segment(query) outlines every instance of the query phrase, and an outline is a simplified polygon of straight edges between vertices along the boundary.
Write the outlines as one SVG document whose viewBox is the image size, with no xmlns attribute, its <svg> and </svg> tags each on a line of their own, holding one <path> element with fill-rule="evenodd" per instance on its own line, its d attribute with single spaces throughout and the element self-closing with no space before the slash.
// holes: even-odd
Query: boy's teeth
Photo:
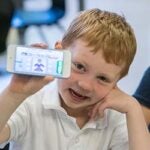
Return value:
<svg viewBox="0 0 150 150">
<path fill-rule="evenodd" d="M 72 89 L 73 94 L 81 98 L 81 97 L 84 98 L 87 96 L 82 95 L 77 92 L 73 90 Z"/>
</svg>

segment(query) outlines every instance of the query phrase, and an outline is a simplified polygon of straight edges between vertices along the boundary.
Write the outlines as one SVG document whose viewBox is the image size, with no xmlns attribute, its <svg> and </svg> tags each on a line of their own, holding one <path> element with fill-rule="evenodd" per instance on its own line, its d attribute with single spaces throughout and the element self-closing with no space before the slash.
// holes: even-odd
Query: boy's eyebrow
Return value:
<svg viewBox="0 0 150 150">
<path fill-rule="evenodd" d="M 98 76 L 104 76 L 109 79 L 112 78 L 111 76 L 105 73 L 99 73 Z"/>
<path fill-rule="evenodd" d="M 105 73 L 99 73 L 98 77 L 99 76 L 104 76 L 108 79 L 112 81 L 113 80 L 114 80 L 117 75 L 118 77 L 118 74 L 115 76 L 109 74 L 109 75 Z"/>
<path fill-rule="evenodd" d="M 73 59 L 72 60 L 73 62 L 80 63 L 88 67 L 89 65 L 85 62 L 87 61 L 82 60 L 82 57 L 78 56 L 77 56 Z"/>
</svg>

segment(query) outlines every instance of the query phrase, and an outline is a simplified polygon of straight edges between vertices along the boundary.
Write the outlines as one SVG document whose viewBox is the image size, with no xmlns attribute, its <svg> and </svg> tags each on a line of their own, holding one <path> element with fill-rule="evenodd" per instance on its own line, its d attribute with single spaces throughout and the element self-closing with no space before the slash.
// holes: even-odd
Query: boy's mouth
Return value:
<svg viewBox="0 0 150 150">
<path fill-rule="evenodd" d="M 74 100 L 78 102 L 81 102 L 89 98 L 90 97 L 85 96 L 82 94 L 78 92 L 73 90 L 74 89 L 69 89 L 71 95 L 73 99 Z"/>
</svg>

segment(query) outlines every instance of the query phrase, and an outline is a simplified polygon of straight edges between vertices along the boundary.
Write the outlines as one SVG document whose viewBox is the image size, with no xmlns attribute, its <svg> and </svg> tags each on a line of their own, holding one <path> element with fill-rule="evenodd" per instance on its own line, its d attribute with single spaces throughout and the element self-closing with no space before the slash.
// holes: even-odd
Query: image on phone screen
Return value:
<svg viewBox="0 0 150 150">
<path fill-rule="evenodd" d="M 21 47 L 17 47 L 15 59 L 15 63 L 14 66 L 15 72 L 18 72 L 31 74 L 35 75 L 33 74 L 46 75 L 44 74 L 51 75 L 56 75 L 61 76 L 63 72 L 63 52 L 51 50 L 37 50 L 30 48 L 30 51 L 29 48 Z"/>
</svg>

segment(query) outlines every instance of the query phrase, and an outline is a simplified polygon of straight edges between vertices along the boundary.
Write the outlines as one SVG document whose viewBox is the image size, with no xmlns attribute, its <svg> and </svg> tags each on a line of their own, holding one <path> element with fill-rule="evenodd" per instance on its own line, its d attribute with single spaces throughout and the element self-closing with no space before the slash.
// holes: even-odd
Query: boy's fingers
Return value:
<svg viewBox="0 0 150 150">
<path fill-rule="evenodd" d="M 101 104 L 101 106 L 98 111 L 99 115 L 101 118 L 104 117 L 104 111 L 106 108 L 105 104 L 103 104 L 105 103 Z"/>
<path fill-rule="evenodd" d="M 61 41 L 57 41 L 55 44 L 55 49 L 61 50 L 62 49 L 63 49 Z"/>
<path fill-rule="evenodd" d="M 32 47 L 39 47 L 44 49 L 48 48 L 48 45 L 47 45 L 43 43 L 34 43 L 36 44 L 31 44 Z"/>
<path fill-rule="evenodd" d="M 50 76 L 46 76 L 44 79 L 46 84 L 47 83 L 48 83 L 54 80 L 54 77 Z"/>
<path fill-rule="evenodd" d="M 103 101 L 100 101 L 100 102 L 96 104 L 93 108 L 91 112 L 91 117 L 90 115 L 91 119 L 97 118 L 95 117 L 98 115 L 99 109 L 100 106 Z"/>
<path fill-rule="evenodd" d="M 109 105 L 107 101 L 105 100 L 102 101 L 95 105 L 95 106 L 91 112 L 90 117 L 92 119 L 94 119 L 98 116 L 103 117 L 104 115 L 104 110 L 107 108 L 109 108 Z"/>
<path fill-rule="evenodd" d="M 106 100 L 102 102 L 100 106 L 98 111 L 100 116 L 100 117 L 104 117 L 104 110 L 108 108 L 112 108 L 108 105 L 110 105 Z"/>
<path fill-rule="evenodd" d="M 98 111 L 98 106 L 100 105 L 96 104 L 90 112 L 90 118 L 93 119 L 94 119 Z"/>
</svg>

